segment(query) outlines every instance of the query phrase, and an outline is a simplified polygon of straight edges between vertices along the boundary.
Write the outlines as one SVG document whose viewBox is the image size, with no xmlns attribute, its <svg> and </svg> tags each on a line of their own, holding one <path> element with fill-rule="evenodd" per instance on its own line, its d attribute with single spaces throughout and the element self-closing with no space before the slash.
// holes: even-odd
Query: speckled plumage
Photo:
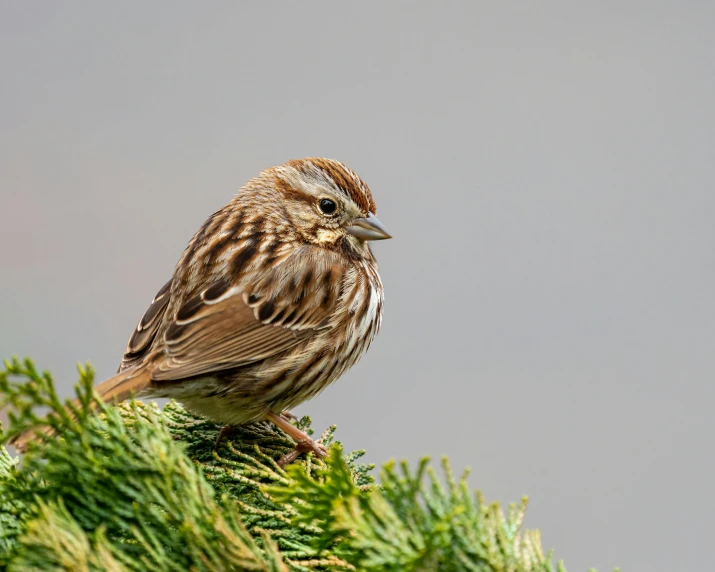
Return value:
<svg viewBox="0 0 715 572">
<path fill-rule="evenodd" d="M 182 402 L 187 408 L 222 423 L 240 424 L 263 419 L 268 411 L 280 412 L 315 396 L 360 359 L 380 327 L 384 294 L 375 259 L 367 243 L 343 231 L 347 219 L 375 214 L 376 207 L 367 185 L 353 172 L 337 161 L 325 159 L 305 159 L 267 170 L 246 184 L 226 206 L 211 216 L 192 239 L 176 267 L 172 280 L 160 291 L 130 339 L 119 372 L 131 374 L 142 368 L 149 375 L 131 376 L 127 382 L 112 385 L 107 396 L 124 397 L 126 390 L 152 397 L 172 397 Z M 326 218 L 315 208 L 316 200 L 324 196 L 342 201 L 341 215 Z"/>
<path fill-rule="evenodd" d="M 95 387 L 104 402 L 121 401 L 130 397 L 170 397 L 182 402 L 189 410 L 223 424 L 238 425 L 268 418 L 296 439 L 298 446 L 295 453 L 279 460 L 281 464 L 289 462 L 301 451 L 309 450 L 321 456 L 326 450 L 280 416 L 281 412 L 314 397 L 360 359 L 377 333 L 382 318 L 383 288 L 368 241 L 391 238 L 375 215 L 375 202 L 366 184 L 341 162 L 310 157 L 266 170 L 243 186 L 229 204 L 210 216 L 188 244 L 169 281 L 158 292 L 130 338 L 117 375 Z M 22 452 L 34 434 L 26 433 L 12 443 Z"/>
<path fill-rule="evenodd" d="M 95 387 L 105 402 L 121 401 L 131 396 L 175 398 L 193 411 L 220 423 L 238 425 L 269 418 L 318 455 L 325 451 L 277 414 L 317 395 L 359 360 L 380 328 L 384 291 L 368 240 L 391 238 L 375 216 L 376 207 L 368 186 L 351 170 L 333 159 L 309 158 L 268 169 L 247 183 L 226 206 L 210 216 L 188 244 L 169 282 L 159 291 L 130 338 L 117 375 Z M 336 208 L 330 214 L 322 210 L 326 199 Z M 23 436 L 15 442 L 20 450 L 31 437 Z"/>
</svg>

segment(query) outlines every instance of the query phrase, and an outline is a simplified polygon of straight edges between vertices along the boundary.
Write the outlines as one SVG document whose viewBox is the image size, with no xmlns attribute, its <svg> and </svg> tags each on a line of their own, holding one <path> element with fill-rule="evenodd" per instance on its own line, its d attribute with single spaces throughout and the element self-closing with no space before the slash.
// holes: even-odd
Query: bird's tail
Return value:
<svg viewBox="0 0 715 572">
<path fill-rule="evenodd" d="M 103 402 L 110 404 L 118 403 L 140 393 L 150 385 L 151 381 L 150 369 L 141 365 L 123 371 L 94 387 L 94 391 Z M 18 452 L 24 453 L 29 443 L 38 439 L 40 435 L 53 436 L 56 432 L 51 426 L 41 426 L 32 428 L 9 440 L 9 444 L 15 447 Z M 79 407 L 80 403 L 76 399 L 71 402 L 74 407 Z M 97 404 L 93 402 L 93 407 L 95 411 L 99 408 Z"/>
</svg>

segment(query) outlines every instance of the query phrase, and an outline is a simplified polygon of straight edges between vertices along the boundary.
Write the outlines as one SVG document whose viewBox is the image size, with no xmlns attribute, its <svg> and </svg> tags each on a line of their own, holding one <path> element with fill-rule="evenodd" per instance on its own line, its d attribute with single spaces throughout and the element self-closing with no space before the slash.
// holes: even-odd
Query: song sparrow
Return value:
<svg viewBox="0 0 715 572">
<path fill-rule="evenodd" d="M 391 238 L 375 215 L 376 208 L 370 189 L 353 171 L 334 159 L 306 158 L 268 169 L 246 184 L 227 205 L 209 217 L 190 242 L 177 265 L 171 280 L 159 291 L 130 338 L 118 374 L 95 388 L 104 401 L 115 402 L 134 396 L 175 398 L 190 410 L 223 424 L 236 425 L 269 419 L 296 438 L 300 450 L 311 450 L 320 457 L 325 450 L 279 415 L 283 412 L 313 397 L 355 364 L 367 349 L 381 324 L 384 291 L 368 241 Z M 24 449 L 30 436 L 26 434 L 16 440 L 17 449 Z"/>
</svg>

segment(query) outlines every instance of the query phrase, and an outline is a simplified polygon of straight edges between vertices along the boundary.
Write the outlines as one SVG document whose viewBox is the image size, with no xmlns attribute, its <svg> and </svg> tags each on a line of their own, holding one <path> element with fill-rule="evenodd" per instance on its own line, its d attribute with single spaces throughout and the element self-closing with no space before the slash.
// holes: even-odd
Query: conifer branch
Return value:
<svg viewBox="0 0 715 572">
<path fill-rule="evenodd" d="M 160 411 L 155 405 L 132 402 L 113 407 L 96 403 L 91 366 L 80 367 L 76 392 L 80 405 L 67 414 L 48 373 L 37 371 L 31 361 L 12 359 L 0 374 L 0 406 L 10 407 L 9 425 L 0 435 L 2 443 L 30 428 L 50 424 L 57 435 L 44 438 L 30 447 L 20 466 L 0 446 L 0 566 L 9 570 L 215 571 L 232 570 L 291 571 L 328 570 L 361 571 L 564 571 L 560 563 L 555 569 L 550 554 L 543 554 L 538 531 L 522 531 L 526 499 L 503 512 L 498 503 L 487 504 L 480 493 L 469 490 L 466 473 L 457 479 L 444 459 L 441 478 L 424 458 L 414 470 L 406 463 L 383 465 L 378 486 L 371 474 L 373 466 L 359 463 L 364 451 L 345 454 L 330 427 L 322 437 L 330 453 L 323 461 L 308 456 L 282 470 L 275 461 L 295 446 L 291 439 L 269 422 L 240 427 L 214 451 L 214 444 L 220 427 L 170 402 Z M 310 433 L 310 419 L 305 417 L 297 423 Z"/>
</svg>

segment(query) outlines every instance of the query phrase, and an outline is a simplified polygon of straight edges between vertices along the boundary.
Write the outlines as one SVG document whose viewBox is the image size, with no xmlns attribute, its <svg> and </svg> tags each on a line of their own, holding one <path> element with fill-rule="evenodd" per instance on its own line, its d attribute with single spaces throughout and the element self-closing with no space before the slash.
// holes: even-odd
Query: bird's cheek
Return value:
<svg viewBox="0 0 715 572">
<path fill-rule="evenodd" d="M 333 244 L 337 242 L 341 235 L 341 233 L 337 230 L 322 228 L 318 228 L 316 234 L 317 242 L 323 244 L 328 243 Z"/>
</svg>

